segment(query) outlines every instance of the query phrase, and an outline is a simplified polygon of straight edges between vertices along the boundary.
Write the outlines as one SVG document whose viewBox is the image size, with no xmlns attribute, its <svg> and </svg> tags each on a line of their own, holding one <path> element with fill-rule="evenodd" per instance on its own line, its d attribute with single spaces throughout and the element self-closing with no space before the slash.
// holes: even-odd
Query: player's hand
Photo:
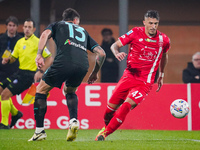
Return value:
<svg viewBox="0 0 200 150">
<path fill-rule="evenodd" d="M 98 76 L 97 73 L 92 72 L 89 77 L 88 82 L 87 80 L 88 84 L 92 84 L 93 83 L 97 80 Z"/>
<path fill-rule="evenodd" d="M 161 88 L 163 84 L 163 77 L 160 77 L 160 75 L 157 81 L 158 85 L 158 87 L 156 91 L 156 92 L 160 92 L 159 91 Z"/>
<path fill-rule="evenodd" d="M 41 54 L 37 54 L 37 56 L 35 60 L 36 62 L 36 64 L 39 70 L 40 69 L 45 65 L 44 63 L 44 59 Z"/>
<path fill-rule="evenodd" d="M 10 59 L 11 58 L 3 58 L 2 63 L 3 65 L 8 63 Z"/>
<path fill-rule="evenodd" d="M 41 79 L 43 75 L 44 74 L 39 71 L 37 71 L 34 76 L 34 82 L 37 83 L 35 82 L 40 82 Z"/>
<path fill-rule="evenodd" d="M 125 52 L 121 52 L 115 55 L 115 57 L 120 61 L 121 61 L 125 58 L 127 54 Z"/>
</svg>

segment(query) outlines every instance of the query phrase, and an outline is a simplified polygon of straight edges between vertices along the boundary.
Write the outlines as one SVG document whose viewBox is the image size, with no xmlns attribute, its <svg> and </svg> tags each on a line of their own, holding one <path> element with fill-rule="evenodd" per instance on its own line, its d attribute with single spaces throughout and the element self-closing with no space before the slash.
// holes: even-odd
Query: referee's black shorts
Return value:
<svg viewBox="0 0 200 150">
<path fill-rule="evenodd" d="M 65 64 L 65 66 L 59 65 L 61 66 L 57 66 L 53 65 L 45 72 L 42 79 L 46 82 L 45 83 L 53 87 L 56 87 L 61 88 L 61 87 L 64 81 L 67 87 L 78 87 L 80 85 L 88 70 L 88 69 L 82 67 L 75 64 Z"/>
<path fill-rule="evenodd" d="M 0 87 L 1 85 L 3 89 L 8 88 L 11 92 L 14 95 L 22 93 L 22 92 L 30 87 L 34 81 L 34 77 L 35 73 L 34 71 L 24 70 L 19 70 L 19 71 L 15 73 L 1 82 L 0 83 Z"/>
</svg>

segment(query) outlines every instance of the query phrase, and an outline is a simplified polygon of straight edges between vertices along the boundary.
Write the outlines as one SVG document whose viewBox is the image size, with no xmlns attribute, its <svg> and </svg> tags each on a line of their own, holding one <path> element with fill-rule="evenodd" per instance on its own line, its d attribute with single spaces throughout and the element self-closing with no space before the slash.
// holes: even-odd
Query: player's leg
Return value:
<svg viewBox="0 0 200 150">
<path fill-rule="evenodd" d="M 34 104 L 34 114 L 36 122 L 36 128 L 35 133 L 32 137 L 32 138 L 27 141 L 37 141 L 46 139 L 47 136 L 44 130 L 44 119 L 47 109 L 47 96 L 48 92 L 54 87 L 52 87 L 44 82 L 46 81 L 41 80 L 39 84 L 36 89 L 35 101 Z"/>
<path fill-rule="evenodd" d="M 16 108 L 13 103 L 11 98 L 10 99 L 9 98 L 11 107 L 10 111 L 11 115 L 12 115 L 10 127 L 11 128 L 16 124 L 17 120 L 21 118 L 23 115 L 23 113 Z"/>
<path fill-rule="evenodd" d="M 115 114 L 117 110 L 120 105 L 109 103 L 108 104 L 105 111 L 104 116 L 104 121 L 105 125 L 98 133 L 96 137 L 99 137 L 97 136 L 101 134 L 101 133 L 105 131 L 106 127 L 109 123 L 111 119 L 112 119 Z"/>
<path fill-rule="evenodd" d="M 28 71 L 24 71 L 22 70 L 18 72 L 17 73 L 12 75 L 11 77 L 7 78 L 8 83 L 6 87 L 9 89 L 12 94 L 12 95 L 16 95 L 21 93 L 25 90 L 29 88 L 32 84 L 33 80 L 33 77 L 35 72 Z M 13 127 L 16 123 L 18 119 L 20 119 L 23 115 L 23 113 L 16 108 L 12 102 L 12 100 L 10 97 L 9 99 L 11 107 L 10 111 L 12 115 L 10 127 Z"/>
<path fill-rule="evenodd" d="M 150 89 L 150 86 L 143 85 L 139 85 L 135 84 L 139 87 L 133 88 L 131 89 L 125 101 L 120 107 L 118 111 L 106 127 L 103 133 L 97 137 L 97 140 L 105 140 L 105 136 L 106 137 L 112 133 L 120 127 L 124 121 L 127 115 L 130 111 L 132 109 L 136 107 L 142 101 L 143 101 Z"/>
<path fill-rule="evenodd" d="M 110 121 L 113 117 L 115 114 L 117 110 L 121 104 L 118 104 L 108 103 L 104 114 L 104 122 L 106 127 L 108 125 Z"/>
<path fill-rule="evenodd" d="M 8 106 L 6 110 L 5 109 L 1 109 L 2 115 L 4 114 L 8 114 L 4 112 L 7 111 L 9 110 L 9 111 L 11 114 L 12 115 L 10 127 L 11 128 L 14 126 L 18 119 L 20 119 L 23 115 L 23 113 L 16 108 L 13 103 L 11 97 L 9 99 L 9 103 L 7 100 L 6 102 L 10 104 L 9 108 L 11 108 L 9 109 L 8 110 Z M 2 121 L 2 125 L 3 123 L 5 121 Z M 1 107 L 5 108 L 5 106 L 4 106 Z M 5 104 L 3 101 L 3 105 Z M 1 95 L 0 97 L 1 99 Z M 5 115 L 4 116 L 5 118 Z"/>
<path fill-rule="evenodd" d="M 67 87 L 65 84 L 64 86 L 64 90 L 66 98 L 66 100 L 69 112 L 70 117 L 70 121 L 72 119 L 77 119 L 77 115 L 78 103 L 78 98 L 75 92 L 76 92 L 77 88 L 78 87 Z"/>
<path fill-rule="evenodd" d="M 73 69 L 70 73 L 70 74 L 67 79 L 64 86 L 64 90 L 66 95 L 67 104 L 70 116 L 70 124 L 67 136 L 67 141 L 73 141 L 76 139 L 77 133 L 79 127 L 78 118 L 78 98 L 75 92 L 76 92 L 77 88 L 81 83 L 87 72 L 87 69 L 81 67 L 74 64 Z M 68 72 L 70 71 L 69 69 Z"/>
<path fill-rule="evenodd" d="M 128 113 L 130 112 L 131 108 L 133 108 L 137 106 L 137 105 L 132 99 L 128 98 L 127 98 L 125 102 L 120 106 L 119 110 L 116 114 L 111 120 L 109 124 L 107 125 L 106 129 L 107 133 L 105 135 L 107 136 L 112 133 L 121 126 L 121 125 L 124 121 Z"/>
<path fill-rule="evenodd" d="M 104 114 L 104 122 L 106 126 L 107 126 L 112 118 L 115 114 L 116 111 L 119 107 L 124 101 L 126 98 L 130 88 L 129 79 L 130 78 L 128 78 L 124 75 L 123 75 L 119 82 L 117 84 L 110 99 L 109 100 L 108 104 L 106 108 L 106 110 Z"/>
<path fill-rule="evenodd" d="M 9 98 L 11 106 L 11 108 L 10 112 L 12 116 L 16 116 L 18 114 L 18 110 L 14 105 L 12 101 L 12 98 Z"/>
<path fill-rule="evenodd" d="M 110 99 L 109 100 L 109 101 L 104 114 L 104 121 L 105 125 L 98 133 L 95 140 L 97 140 L 97 137 L 103 133 L 105 131 L 106 127 L 109 123 L 111 119 L 112 119 L 114 115 L 115 117 L 116 112 L 119 107 L 124 101 L 126 98 L 130 88 L 129 79 L 126 75 L 123 75 L 122 77 L 116 86 Z"/>
<path fill-rule="evenodd" d="M 16 116 L 19 117 L 15 119 L 17 120 L 19 120 L 17 119 L 22 117 L 22 113 L 19 111 L 17 109 L 13 104 L 11 97 L 9 100 L 10 100 L 10 112 L 11 112 L 12 116 Z M 3 123 L 0 124 L 0 130 L 2 127 L 2 129 L 6 128 L 4 129 L 9 129 L 9 128 L 8 124 L 6 127 Z M 0 95 L 4 89 L 2 89 L 4 88 L 0 86 Z M 5 114 L 4 113 L 5 110 L 3 109 L 1 109 L 1 114 Z M 0 103 L 1 101 L 1 94 L 0 96 Z M 9 109 L 5 109 L 7 110 L 5 111 L 9 110 Z M 20 113 L 19 114 L 19 115 L 16 114 Z M 12 126 L 9 127 L 12 128 Z M 1 121 L 3 122 L 5 121 Z"/>
<path fill-rule="evenodd" d="M 10 127 L 11 128 L 14 126 L 18 119 L 20 119 L 23 115 L 23 113 L 16 108 L 13 103 L 11 97 L 9 98 L 11 109 L 10 110 L 11 116 L 12 114 Z M 12 80 L 13 80 L 12 76 L 10 78 L 6 78 L 9 80 L 7 81 Z"/>
<path fill-rule="evenodd" d="M 7 101 L 2 102 L 1 100 L 1 96 L 0 95 L 1 107 L 1 118 L 0 129 L 9 129 L 7 116 L 9 116 L 9 112 L 8 111 L 10 110 L 10 106 L 9 106 Z M 2 82 L 0 82 L 0 94 L 1 94 L 5 87 L 6 87 L 4 83 Z"/>
<path fill-rule="evenodd" d="M 13 97 L 13 95 L 9 89 L 7 88 L 6 88 L 2 91 L 1 96 L 1 112 L 2 118 L 0 126 L 0 129 L 8 129 L 10 128 L 8 124 L 9 115 L 11 107 L 10 101 L 9 99 L 12 95 Z"/>
<path fill-rule="evenodd" d="M 101 141 L 105 140 L 105 136 L 106 137 L 112 133 L 118 128 L 119 128 L 122 123 L 124 122 L 125 118 L 130 111 L 132 106 L 132 108 L 133 108 L 137 106 L 137 105 L 132 99 L 128 98 L 125 101 L 120 107 L 118 111 L 113 117 L 110 121 L 109 124 L 108 124 L 103 132 L 97 136 L 95 140 L 100 141 Z"/>
<path fill-rule="evenodd" d="M 70 124 L 67 136 L 67 141 L 74 141 L 76 139 L 77 131 L 79 127 L 78 120 L 77 121 L 78 115 L 77 117 L 78 105 L 78 98 L 75 92 L 76 92 L 77 88 L 78 87 L 67 87 L 65 84 L 64 86 L 64 90 L 66 98 L 66 100 L 69 112 L 70 118 L 69 124 Z"/>
<path fill-rule="evenodd" d="M 36 129 L 34 134 L 31 139 L 27 140 L 30 141 L 35 141 L 42 140 L 46 139 L 47 136 L 44 130 L 44 118 L 46 113 L 47 107 L 47 96 L 49 91 L 54 87 L 56 87 L 61 88 L 62 84 L 65 80 L 65 75 L 63 74 L 63 70 L 59 70 L 60 68 L 55 67 L 57 66 L 52 65 L 48 70 L 43 76 L 42 79 L 36 89 L 36 93 L 34 105 L 34 112 L 36 123 Z"/>
</svg>

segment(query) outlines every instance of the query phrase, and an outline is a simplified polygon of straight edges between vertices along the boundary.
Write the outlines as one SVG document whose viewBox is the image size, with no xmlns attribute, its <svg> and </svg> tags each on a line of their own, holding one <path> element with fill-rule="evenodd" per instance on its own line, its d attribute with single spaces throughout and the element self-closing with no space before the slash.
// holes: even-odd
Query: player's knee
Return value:
<svg viewBox="0 0 200 150">
<path fill-rule="evenodd" d="M 1 100 L 5 100 L 9 99 L 9 98 L 3 91 L 1 94 Z"/>
<path fill-rule="evenodd" d="M 39 106 L 41 108 L 43 108 L 47 107 L 47 101 L 46 103 L 47 95 L 45 94 L 36 93 L 35 98 L 35 104 Z"/>
<path fill-rule="evenodd" d="M 6 90 L 3 90 L 1 94 L 1 100 L 8 100 L 12 95 L 12 94 L 6 87 Z"/>
<path fill-rule="evenodd" d="M 65 94 L 75 93 L 77 88 L 78 87 L 68 87 L 64 86 L 64 90 Z"/>
<path fill-rule="evenodd" d="M 138 105 L 135 100 L 136 99 L 130 98 L 128 98 L 124 101 L 130 103 L 132 110 L 134 108 Z"/>
<path fill-rule="evenodd" d="M 36 93 L 46 94 L 53 88 L 47 84 L 42 80 L 41 81 L 37 87 L 36 89 Z"/>
</svg>

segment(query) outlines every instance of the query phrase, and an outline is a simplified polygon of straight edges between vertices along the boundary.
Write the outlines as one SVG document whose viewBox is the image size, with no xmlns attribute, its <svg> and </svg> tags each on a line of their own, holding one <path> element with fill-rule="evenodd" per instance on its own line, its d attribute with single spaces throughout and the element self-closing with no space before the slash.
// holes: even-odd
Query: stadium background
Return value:
<svg viewBox="0 0 200 150">
<path fill-rule="evenodd" d="M 129 29 L 136 26 L 141 26 L 144 13 L 149 9 L 155 9 L 159 11 L 161 19 L 159 30 L 167 34 L 171 39 L 171 49 L 169 52 L 169 62 L 166 69 L 165 78 L 165 83 L 160 92 L 156 93 L 157 84 L 154 86 L 152 91 L 144 103 L 130 113 L 122 128 L 136 130 L 118 130 L 107 138 L 105 142 L 95 142 L 94 139 L 99 130 L 79 130 L 78 136 L 75 142 L 65 142 L 67 130 L 59 130 L 68 128 L 68 117 L 67 109 L 63 102 L 65 98 L 62 91 L 56 88 L 53 89 L 48 100 L 48 109 L 46 118 L 52 122 L 51 127 L 48 120 L 45 121 L 45 127 L 54 128 L 58 130 L 45 130 L 48 135 L 48 140 L 41 142 L 35 142 L 31 143 L 26 141 L 32 136 L 34 127 L 33 105 L 25 106 L 21 105 L 21 99 L 26 93 L 26 91 L 19 95 L 13 97 L 13 102 L 24 114 L 15 127 L 22 130 L 1 130 L 0 135 L 0 149 L 6 150 L 19 149 L 61 149 L 87 149 L 85 150 L 94 149 L 98 150 L 107 149 L 123 149 L 158 150 L 162 149 L 169 150 L 197 150 L 200 146 L 200 131 L 192 131 L 191 130 L 200 130 L 200 105 L 199 94 L 200 84 L 182 84 L 182 71 L 190 60 L 193 53 L 200 50 L 200 0 L 129 0 Z M 51 21 L 50 14 L 55 13 L 55 20 L 59 20 L 64 9 L 68 7 L 75 8 L 81 15 L 81 25 L 86 28 L 94 39 L 101 44 L 102 38 L 100 33 L 103 28 L 107 27 L 113 30 L 115 38 L 119 37 L 118 0 L 40 0 L 41 7 L 40 20 L 40 33 Z M 102 127 L 102 116 L 106 105 L 106 101 L 111 94 L 114 84 L 99 83 L 92 85 L 88 85 L 83 83 L 78 90 L 78 93 L 80 102 L 79 109 L 81 125 L 81 129 L 96 128 Z M 13 15 L 19 18 L 20 24 L 18 32 L 22 32 L 23 21 L 30 16 L 31 1 L 40 1 L 38 0 L 0 0 L 0 33 L 6 32 L 5 21 L 8 16 Z M 169 106 L 174 99 L 181 98 L 191 102 L 192 109 L 190 114 L 185 119 L 177 119 L 172 116 L 169 111 Z M 90 65 L 94 65 L 94 56 L 89 52 Z M 92 103 L 103 104 L 100 106 L 88 106 L 88 102 Z M 56 126 L 55 121 L 63 115 L 62 120 Z M 190 131 L 167 131 L 165 130 L 188 130 Z M 58 103 L 57 107 L 53 106 L 55 101 Z"/>
<path fill-rule="evenodd" d="M 152 91 L 143 104 L 130 113 L 139 117 L 132 119 L 132 115 L 129 114 L 128 121 L 121 127 L 125 129 L 142 129 L 175 130 L 199 130 L 200 128 L 199 116 L 200 112 L 200 102 L 197 90 L 200 85 L 190 85 L 182 84 L 182 71 L 186 66 L 188 61 L 191 61 L 191 57 L 196 51 L 200 51 L 200 17 L 197 16 L 200 14 L 200 0 L 170 0 L 166 1 L 162 0 L 154 0 L 150 1 L 146 0 L 141 1 L 137 0 L 129 0 L 128 10 L 129 14 L 128 20 L 129 28 L 130 29 L 136 26 L 143 26 L 142 22 L 144 13 L 151 8 L 159 11 L 161 18 L 159 29 L 171 38 L 171 49 L 169 52 L 169 62 L 166 68 L 164 80 L 165 84 L 159 93 L 154 92 L 158 85 L 155 85 Z M 81 14 L 81 24 L 100 45 L 102 40 L 101 31 L 104 28 L 112 28 L 116 40 L 119 36 L 119 0 L 41 0 L 40 3 L 40 34 L 50 22 L 62 19 L 62 14 L 63 10 L 69 7 L 75 8 Z M 97 84 L 90 86 L 83 83 L 77 92 L 79 96 L 80 103 L 79 104 L 79 118 L 83 123 L 83 128 L 88 129 L 99 128 L 103 125 L 101 120 L 103 111 L 106 106 L 106 101 L 111 94 L 115 84 L 98 84 L 99 80 L 98 80 Z M 8 16 L 13 15 L 19 19 L 20 24 L 17 32 L 22 32 L 23 23 L 26 18 L 30 18 L 31 4 L 36 0 L 0 0 L 0 34 L 6 31 L 5 21 Z M 65 98 L 61 90 L 56 88 L 50 92 L 50 96 L 48 100 L 48 112 L 45 118 L 49 118 L 52 123 L 48 128 L 68 128 L 67 124 L 68 114 L 63 102 Z M 29 128 L 28 124 L 32 126 L 30 128 L 34 128 L 33 113 L 32 109 L 33 105 L 27 106 L 21 104 L 21 100 L 26 93 L 26 91 L 21 94 L 13 97 L 13 102 L 22 112 L 26 112 L 21 120 L 19 120 L 16 127 L 19 128 Z M 172 101 L 180 98 L 188 101 L 192 107 L 191 112 L 186 118 L 179 120 L 173 118 L 169 111 L 169 107 Z M 89 60 L 91 67 L 95 62 L 95 55 L 89 52 Z M 62 123 L 64 127 L 58 126 L 56 119 L 62 117 L 62 115 L 66 115 Z M 92 112 L 98 108 L 98 115 L 96 112 L 96 116 L 94 119 Z M 91 70 L 90 69 L 84 80 L 86 81 Z M 48 116 L 55 112 L 58 112 L 52 117 Z M 64 112 L 58 110 L 66 110 Z M 98 104 L 96 106 L 92 104 Z"/>
<path fill-rule="evenodd" d="M 164 83 L 182 83 L 182 71 L 186 66 L 188 61 L 191 61 L 191 57 L 195 52 L 200 51 L 200 16 L 199 18 L 200 10 L 200 0 L 151 0 L 153 1 L 145 0 L 129 0 L 129 13 L 128 17 L 129 29 L 130 29 L 136 26 L 142 26 L 142 22 L 144 13 L 149 9 L 155 9 L 159 11 L 161 18 L 159 29 L 162 32 L 166 33 L 170 37 L 171 41 L 171 49 L 169 52 L 169 62 L 166 68 L 165 75 Z M 54 21 L 60 20 L 63 10 L 69 7 L 76 9 L 81 15 L 81 24 L 100 45 L 102 40 L 101 31 L 104 28 L 111 28 L 113 31 L 116 40 L 119 36 L 119 28 L 118 24 L 119 6 L 118 0 L 50 0 L 40 0 L 40 34 L 43 30 L 51 21 L 56 20 Z M 23 23 L 25 19 L 30 17 L 31 0 L 0 0 L 0 33 L 4 33 L 6 29 L 5 25 L 5 21 L 8 16 L 12 15 L 16 16 L 19 20 L 20 24 L 17 32 L 23 32 L 22 29 Z M 94 65 L 95 57 L 93 54 L 89 53 L 89 59 L 90 65 Z M 86 82 L 89 72 L 84 80 Z"/>
</svg>

